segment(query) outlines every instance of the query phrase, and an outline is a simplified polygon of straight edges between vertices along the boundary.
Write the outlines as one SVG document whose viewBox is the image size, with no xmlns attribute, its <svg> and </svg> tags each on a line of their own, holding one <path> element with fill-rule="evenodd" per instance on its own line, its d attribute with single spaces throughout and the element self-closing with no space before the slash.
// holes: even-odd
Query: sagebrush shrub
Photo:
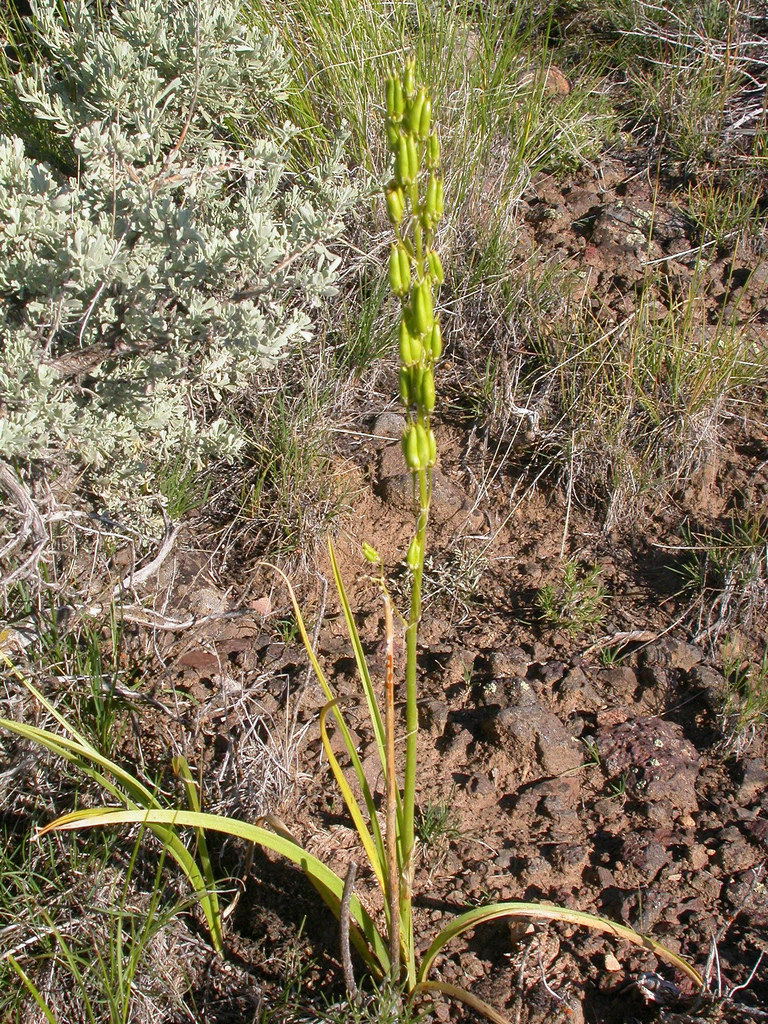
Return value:
<svg viewBox="0 0 768 1024">
<path fill-rule="evenodd" d="M 28 117 L 28 137 L 0 137 L 0 455 L 19 461 L 39 460 L 52 473 L 68 464 L 85 467 L 108 512 L 159 508 L 153 477 L 158 465 L 182 453 L 198 465 L 211 453 L 235 459 L 243 443 L 243 429 L 223 406 L 250 378 L 311 332 L 308 311 L 332 291 L 338 260 L 327 246 L 342 231 L 342 216 L 356 196 L 339 163 L 297 171 L 290 162 L 291 125 L 283 121 L 291 68 L 274 34 L 241 23 L 233 0 L 195 4 L 180 0 L 126 0 L 105 15 L 82 0 L 33 3 L 29 50 L 40 55 L 4 85 Z M 43 124 L 51 141 L 51 160 L 36 159 Z"/>
</svg>

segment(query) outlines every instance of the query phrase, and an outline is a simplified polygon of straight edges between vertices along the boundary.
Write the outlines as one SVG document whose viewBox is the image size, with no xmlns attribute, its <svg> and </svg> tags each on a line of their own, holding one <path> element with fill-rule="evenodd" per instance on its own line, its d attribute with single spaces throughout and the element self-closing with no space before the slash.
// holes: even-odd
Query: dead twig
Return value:
<svg viewBox="0 0 768 1024">
<path fill-rule="evenodd" d="M 42 518 L 29 493 L 5 463 L 0 462 L 0 488 L 20 507 L 24 514 L 24 521 L 21 528 L 15 537 L 3 547 L 0 557 L 6 557 L 23 546 L 31 536 L 34 543 L 33 549 L 17 568 L 0 580 L 0 584 L 5 586 L 23 577 L 35 569 L 47 541 L 47 536 Z"/>
<path fill-rule="evenodd" d="M 113 588 L 113 597 L 117 597 L 125 590 L 143 583 L 156 573 L 170 552 L 181 528 L 179 524 L 173 525 L 170 520 L 166 520 L 166 528 L 164 536 L 157 554 L 152 560 L 139 570 L 130 572 L 124 579 Z"/>
<path fill-rule="evenodd" d="M 345 984 L 348 996 L 351 1001 L 356 1001 L 358 997 L 358 990 L 355 981 L 351 957 L 349 932 L 350 922 L 350 902 L 352 896 L 357 867 L 354 862 L 350 862 L 347 869 L 343 888 L 339 914 L 340 932 L 340 948 Z"/>
</svg>

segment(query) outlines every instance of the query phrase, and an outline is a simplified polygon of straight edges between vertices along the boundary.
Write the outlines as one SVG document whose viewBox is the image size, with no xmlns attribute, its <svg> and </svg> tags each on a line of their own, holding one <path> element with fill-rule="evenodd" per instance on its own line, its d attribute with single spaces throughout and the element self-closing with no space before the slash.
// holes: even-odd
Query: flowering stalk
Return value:
<svg viewBox="0 0 768 1024">
<path fill-rule="evenodd" d="M 426 535 L 431 495 L 432 470 L 436 456 L 436 442 L 430 419 L 435 407 L 434 367 L 442 352 L 441 326 L 434 312 L 436 290 L 443 281 L 443 270 L 434 246 L 436 227 L 443 213 L 443 186 L 440 174 L 440 140 L 431 125 L 432 104 L 425 88 L 416 86 L 413 60 L 407 61 L 402 74 L 387 79 L 387 139 L 393 158 L 393 177 L 385 189 L 387 214 L 397 237 L 390 250 L 388 283 L 401 304 L 398 340 L 400 362 L 398 390 L 408 418 L 402 439 L 403 456 L 414 481 L 414 491 L 418 504 L 418 521 L 407 552 L 407 563 L 412 575 L 411 603 L 406 624 L 406 743 L 399 845 L 400 870 L 398 879 L 400 916 L 409 982 L 415 977 L 411 906 L 414 850 L 414 816 L 418 734 L 416 659 Z"/>
</svg>

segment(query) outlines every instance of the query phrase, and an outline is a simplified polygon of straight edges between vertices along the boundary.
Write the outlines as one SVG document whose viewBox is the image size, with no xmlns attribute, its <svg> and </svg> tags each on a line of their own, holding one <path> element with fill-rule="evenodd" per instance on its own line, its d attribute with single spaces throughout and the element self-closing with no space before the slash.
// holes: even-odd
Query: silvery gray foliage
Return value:
<svg viewBox="0 0 768 1024">
<path fill-rule="evenodd" d="M 71 156 L 71 174 L 31 159 L 22 139 L 0 136 L 0 455 L 21 460 L 42 459 L 52 468 L 76 462 L 89 468 L 110 512 L 125 510 L 126 499 L 150 492 L 153 466 L 181 452 L 200 461 L 211 452 L 235 459 L 244 439 L 237 423 L 218 410 L 258 371 L 275 363 L 289 343 L 310 335 L 309 310 L 332 292 L 338 261 L 327 246 L 342 231 L 342 217 L 357 196 L 337 160 L 296 177 L 288 169 L 288 148 L 294 129 L 279 114 L 288 84 L 289 64 L 274 35 L 243 24 L 231 0 L 121 0 L 104 20 L 83 0 L 66 3 L 67 24 L 56 0 L 39 0 L 32 15 L 47 57 L 14 78 L 13 89 L 33 121 L 44 122 Z"/>
</svg>

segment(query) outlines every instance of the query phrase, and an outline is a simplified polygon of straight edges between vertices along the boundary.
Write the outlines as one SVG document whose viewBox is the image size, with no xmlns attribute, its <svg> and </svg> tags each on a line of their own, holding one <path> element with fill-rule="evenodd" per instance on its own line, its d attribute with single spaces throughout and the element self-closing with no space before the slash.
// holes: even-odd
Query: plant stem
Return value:
<svg viewBox="0 0 768 1024">
<path fill-rule="evenodd" d="M 405 933 L 405 941 L 409 956 L 407 967 L 409 990 L 415 982 L 415 955 L 413 945 L 411 903 L 413 874 L 415 790 L 418 749 L 417 658 L 418 629 L 421 612 L 421 601 L 425 540 L 431 494 L 431 471 L 427 467 L 413 474 L 415 484 L 418 488 L 420 510 L 416 528 L 420 554 L 418 564 L 413 571 L 411 601 L 406 636 L 406 743 L 403 799 L 402 874 L 401 883 L 401 923 Z"/>
<path fill-rule="evenodd" d="M 386 815 L 387 899 L 389 919 L 389 946 L 391 979 L 394 985 L 398 983 L 401 959 L 400 952 L 400 912 L 401 882 L 398 864 L 397 835 L 397 783 L 395 757 L 394 671 L 394 630 L 392 604 L 385 587 L 382 584 L 385 612 L 386 646 L 385 712 L 386 764 L 385 780 L 386 784 Z"/>
</svg>

